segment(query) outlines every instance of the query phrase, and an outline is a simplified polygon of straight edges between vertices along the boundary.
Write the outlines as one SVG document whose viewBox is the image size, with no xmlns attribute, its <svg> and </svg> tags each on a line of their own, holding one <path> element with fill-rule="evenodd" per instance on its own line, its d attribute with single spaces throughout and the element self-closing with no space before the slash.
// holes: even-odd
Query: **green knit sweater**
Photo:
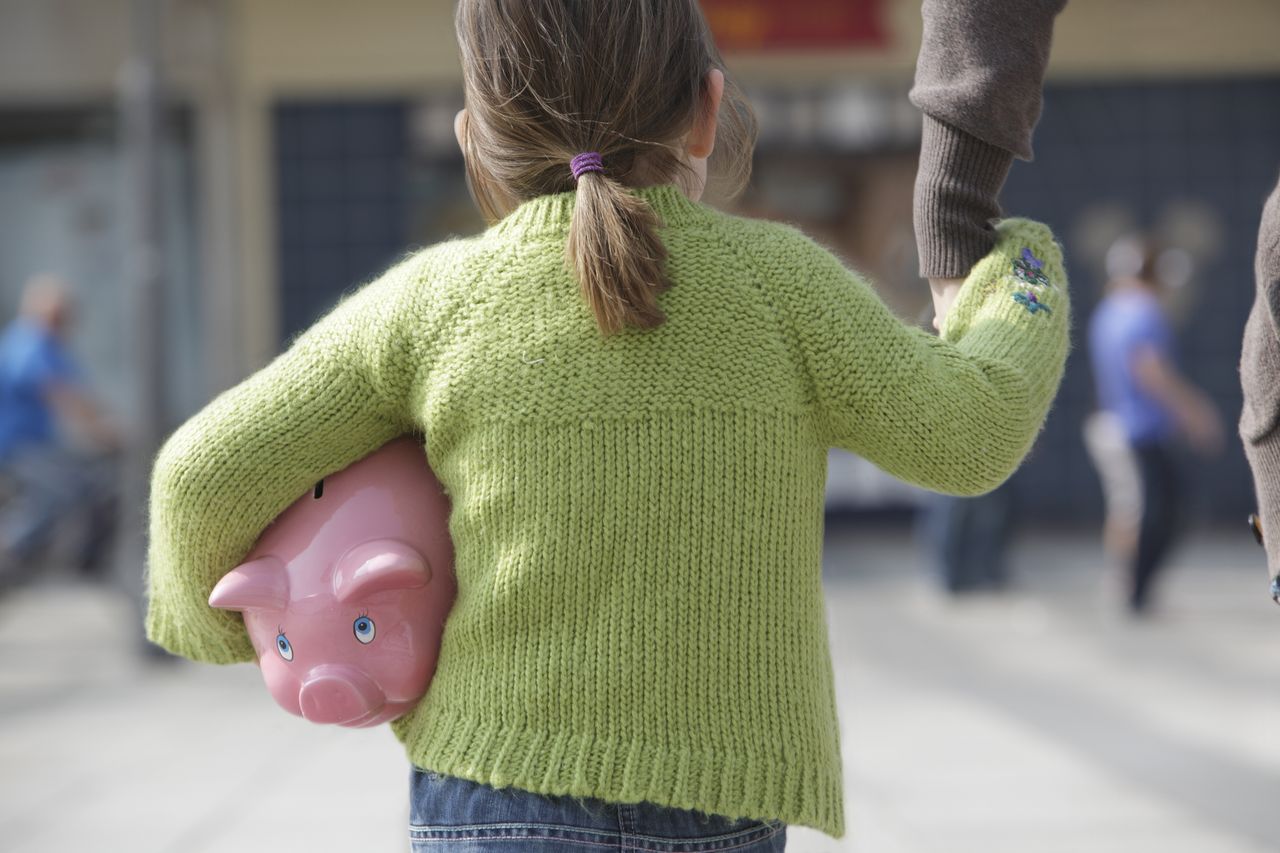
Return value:
<svg viewBox="0 0 1280 853">
<path fill-rule="evenodd" d="M 999 243 L 965 283 L 939 338 L 899 322 L 858 275 L 793 227 L 723 215 L 666 186 L 638 190 L 662 217 L 673 287 L 659 297 L 669 320 L 659 328 L 602 337 L 564 260 L 573 194 L 532 199 L 482 235 L 420 250 L 341 302 L 269 365 L 219 396 L 172 435 L 156 458 L 151 494 L 148 637 L 180 655 L 217 664 L 254 659 L 240 616 L 206 605 L 212 585 L 242 558 L 272 519 L 317 481 L 407 431 L 421 432 L 430 463 L 450 495 L 459 594 L 445 629 L 435 681 L 416 709 L 391 725 L 413 763 L 438 772 L 536 792 L 636 801 L 812 826 L 838 838 L 844 833 L 841 756 L 821 575 L 827 449 L 845 447 L 909 482 L 949 493 L 978 494 L 1001 484 L 1028 453 L 1058 386 L 1068 346 L 1069 308 L 1061 253 L 1045 226 L 1016 219 L 999 224 Z"/>
</svg>

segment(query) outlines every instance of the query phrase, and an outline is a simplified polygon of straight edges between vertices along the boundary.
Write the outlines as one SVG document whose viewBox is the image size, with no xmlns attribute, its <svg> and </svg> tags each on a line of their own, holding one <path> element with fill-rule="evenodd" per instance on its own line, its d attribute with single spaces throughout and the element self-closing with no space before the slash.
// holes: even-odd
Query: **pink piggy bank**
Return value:
<svg viewBox="0 0 1280 853">
<path fill-rule="evenodd" d="M 210 606 L 241 612 L 269 690 L 280 706 L 313 722 L 364 728 L 392 720 L 409 711 L 426 691 L 435 669 L 443 626 L 454 599 L 453 548 L 448 531 L 449 503 L 417 440 L 404 436 L 319 482 L 313 491 L 293 503 L 264 531 L 244 562 L 219 580 L 209 599 Z"/>
</svg>

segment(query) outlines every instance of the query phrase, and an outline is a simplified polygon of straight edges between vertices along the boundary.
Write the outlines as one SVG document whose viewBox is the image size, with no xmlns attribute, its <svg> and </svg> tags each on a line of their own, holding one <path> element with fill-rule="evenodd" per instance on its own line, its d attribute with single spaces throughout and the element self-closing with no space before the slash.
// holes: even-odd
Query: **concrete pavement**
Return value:
<svg viewBox="0 0 1280 853">
<path fill-rule="evenodd" d="M 1025 535 L 1015 549 L 1016 592 L 952 602 L 933 592 L 918 551 L 905 535 L 829 526 L 826 565 L 829 625 L 835 662 L 846 780 L 848 836 L 838 842 L 811 830 L 790 827 L 788 849 L 802 853 L 977 853 L 1263 853 L 1280 847 L 1280 611 L 1266 597 L 1260 553 L 1242 532 L 1195 537 L 1175 554 L 1157 617 L 1136 625 L 1120 617 L 1097 546 L 1088 536 Z M 406 850 L 407 766 L 390 730 L 350 731 L 309 725 L 275 708 L 252 666 L 147 665 L 134 654 L 129 601 L 95 587 L 53 578 L 0 602 L 0 847 L 11 853 L 60 853 L 75 850 L 157 852 Z"/>
</svg>

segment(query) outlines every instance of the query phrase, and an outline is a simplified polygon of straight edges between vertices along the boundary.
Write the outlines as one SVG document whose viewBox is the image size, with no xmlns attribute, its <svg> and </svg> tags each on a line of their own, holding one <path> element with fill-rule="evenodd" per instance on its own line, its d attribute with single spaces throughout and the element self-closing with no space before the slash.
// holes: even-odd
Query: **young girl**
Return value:
<svg viewBox="0 0 1280 853">
<path fill-rule="evenodd" d="M 826 457 L 831 446 L 859 453 L 903 479 L 949 493 L 980 494 L 1014 471 L 1040 429 L 1065 364 L 1069 307 L 1060 251 L 1045 227 L 1016 219 L 998 225 L 996 246 L 961 287 L 937 338 L 898 322 L 865 282 L 793 227 L 732 217 L 699 204 L 713 148 L 723 172 L 739 185 L 749 170 L 753 128 L 748 108 L 728 81 L 695 0 L 547 0 L 537 3 L 461 0 L 457 14 L 467 101 L 456 125 L 475 198 L 496 223 L 483 234 L 420 250 L 339 304 L 267 367 L 221 395 L 171 437 L 155 462 L 151 519 L 149 637 L 177 654 L 224 663 L 255 658 L 239 617 L 206 606 L 211 586 L 241 558 L 270 521 L 316 481 L 405 432 L 421 432 L 429 461 L 450 495 L 458 588 L 431 688 L 415 710 L 391 725 L 412 763 L 411 838 L 419 850 L 783 849 L 787 823 L 844 835 L 841 756 L 821 579 Z"/>
</svg>

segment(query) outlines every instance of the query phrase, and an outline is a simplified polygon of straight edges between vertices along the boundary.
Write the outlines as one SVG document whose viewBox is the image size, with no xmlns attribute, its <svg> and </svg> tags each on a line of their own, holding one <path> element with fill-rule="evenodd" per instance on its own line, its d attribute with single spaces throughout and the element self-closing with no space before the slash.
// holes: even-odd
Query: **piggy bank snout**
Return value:
<svg viewBox="0 0 1280 853">
<path fill-rule="evenodd" d="M 369 676 L 355 667 L 339 665 L 328 665 L 316 668 L 305 680 L 299 693 L 299 703 L 302 714 L 309 721 L 327 724 L 348 724 L 375 713 L 381 709 L 385 701 L 384 693 Z"/>
</svg>

